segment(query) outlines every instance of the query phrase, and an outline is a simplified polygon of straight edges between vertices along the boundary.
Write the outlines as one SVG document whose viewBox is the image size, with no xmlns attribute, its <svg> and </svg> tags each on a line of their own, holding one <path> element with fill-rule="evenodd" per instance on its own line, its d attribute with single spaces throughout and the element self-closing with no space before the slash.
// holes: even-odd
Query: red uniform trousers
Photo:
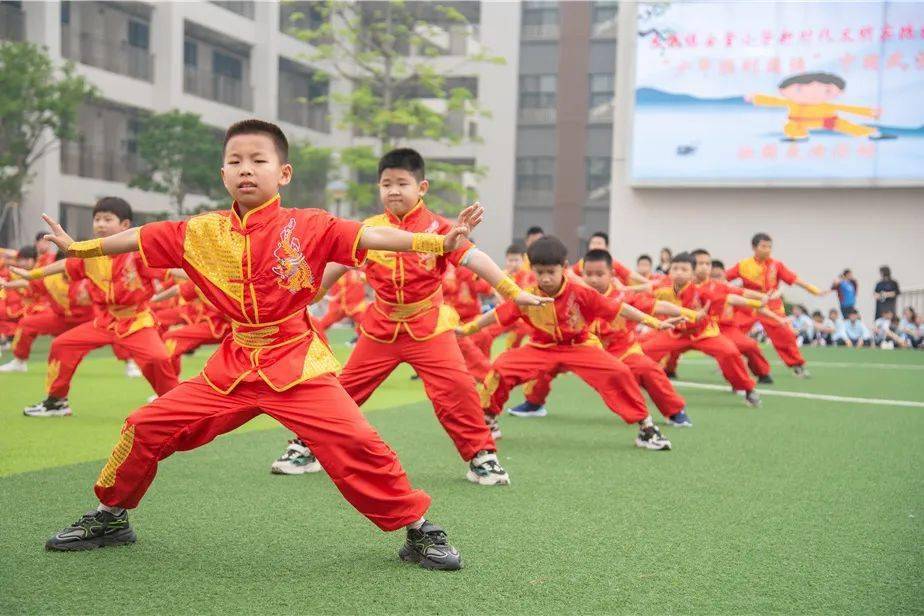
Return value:
<svg viewBox="0 0 924 616">
<path fill-rule="evenodd" d="M 18 317 L 15 319 L 0 319 L 0 336 L 12 337 L 15 333 L 18 323 L 19 319 Z"/>
<path fill-rule="evenodd" d="M 362 334 L 338 378 L 345 391 L 358 405 L 362 405 L 374 391 L 400 363 L 407 362 L 420 377 L 439 421 L 452 440 L 462 458 L 468 462 L 481 450 L 496 451 L 496 445 L 485 422 L 472 376 L 465 369 L 465 364 L 454 331 L 447 331 L 426 340 L 415 340 L 405 333 L 399 334 L 393 343 L 385 343 L 376 341 Z"/>
<path fill-rule="evenodd" d="M 195 449 L 265 412 L 292 431 L 308 445 L 336 486 L 352 506 L 383 530 L 399 529 L 423 517 L 430 504 L 430 498 L 425 492 L 413 489 L 395 454 L 372 427 L 331 373 L 308 380 L 283 392 L 276 392 L 261 380 L 244 380 L 228 395 L 219 394 L 199 376 L 184 382 L 165 395 L 131 414 L 126 420 L 119 441 L 95 484 L 96 496 L 109 507 L 135 508 L 155 477 L 158 462 L 175 452 Z"/>
<path fill-rule="evenodd" d="M 629 368 L 636 381 L 649 395 L 651 399 L 664 417 L 672 417 L 685 408 L 685 401 L 675 389 L 659 364 L 643 353 L 634 352 L 617 359 Z M 532 404 L 541 405 L 546 401 L 551 387 L 551 382 L 556 374 L 544 374 L 524 387 L 525 399 Z"/>
<path fill-rule="evenodd" d="M 318 326 L 321 331 L 325 331 L 333 325 L 347 317 L 347 315 L 338 302 L 331 302 L 328 306 L 326 313 L 321 318 L 318 322 Z"/>
<path fill-rule="evenodd" d="M 483 381 L 491 367 L 491 362 L 488 356 L 486 356 L 474 341 L 472 341 L 470 336 L 457 337 L 458 344 L 467 368 L 469 372 L 479 383 Z"/>
<path fill-rule="evenodd" d="M 717 362 L 725 378 L 735 390 L 751 391 L 755 386 L 755 382 L 748 374 L 737 347 L 728 339 L 720 335 L 706 338 L 696 339 L 672 336 L 669 332 L 661 331 L 645 337 L 641 342 L 643 352 L 658 363 L 667 354 L 673 351 L 684 352 L 691 349 L 698 350 L 714 358 Z"/>
<path fill-rule="evenodd" d="M 755 320 L 759 320 L 775 349 L 786 366 L 791 367 L 804 365 L 805 361 L 798 347 L 795 332 L 787 325 L 783 325 L 765 316 L 759 314 L 755 317 L 742 318 L 738 323 L 740 330 L 746 335 L 750 332 Z"/>
<path fill-rule="evenodd" d="M 529 345 L 505 351 L 494 362 L 484 385 L 482 404 L 487 414 L 496 415 L 500 413 L 513 387 L 544 375 L 567 371 L 571 371 L 600 394 L 608 408 L 620 416 L 628 423 L 636 423 L 649 415 L 645 401 L 629 368 L 600 347 L 586 344 L 539 347 Z"/>
<path fill-rule="evenodd" d="M 43 335 L 57 336 L 91 319 L 91 316 L 75 319 L 62 316 L 50 309 L 23 317 L 20 321 L 14 335 L 12 347 L 12 354 L 18 359 L 25 361 L 29 358 L 32 345 L 37 337 Z"/>
<path fill-rule="evenodd" d="M 174 306 L 174 307 L 153 311 L 158 322 L 161 333 L 165 333 L 171 326 L 175 325 L 184 324 L 188 321 L 184 318 L 188 311 L 186 306 Z"/>
<path fill-rule="evenodd" d="M 760 377 L 769 375 L 771 370 L 769 363 L 763 354 L 757 341 L 742 331 L 734 325 L 720 325 L 720 332 L 734 344 L 738 350 L 746 359 L 749 369 L 755 376 Z"/>
<path fill-rule="evenodd" d="M 60 398 L 67 397 L 72 377 L 82 359 L 92 350 L 107 345 L 112 345 L 117 357 L 127 355 L 135 359 L 142 373 L 151 385 L 157 395 L 162 396 L 178 384 L 177 374 L 173 368 L 169 356 L 156 328 L 147 327 L 121 338 L 109 330 L 96 327 L 93 322 L 87 322 L 75 327 L 55 338 L 50 349 L 48 361 L 48 395 Z"/>
<path fill-rule="evenodd" d="M 178 328 L 171 329 L 163 335 L 164 344 L 168 352 L 173 369 L 178 376 L 181 372 L 181 359 L 184 354 L 194 350 L 205 344 L 217 344 L 223 339 L 215 337 L 208 322 L 203 322 L 193 324 Z"/>
</svg>

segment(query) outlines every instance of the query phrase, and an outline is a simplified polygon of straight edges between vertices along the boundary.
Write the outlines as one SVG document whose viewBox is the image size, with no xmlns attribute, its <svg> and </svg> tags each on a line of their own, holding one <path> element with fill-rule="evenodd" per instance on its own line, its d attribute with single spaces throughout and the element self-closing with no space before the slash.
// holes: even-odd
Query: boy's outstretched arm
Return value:
<svg viewBox="0 0 924 616">
<path fill-rule="evenodd" d="M 25 280 L 34 280 L 65 272 L 65 260 L 58 260 L 44 267 L 27 270 L 13 266 L 8 269 L 16 275 Z"/>
<path fill-rule="evenodd" d="M 105 238 L 76 242 L 71 238 L 59 223 L 50 218 L 47 214 L 43 214 L 42 218 L 50 227 L 51 233 L 45 235 L 44 239 L 51 241 L 70 257 L 89 258 L 133 252 L 138 250 L 139 227 L 134 227 Z"/>
<path fill-rule="evenodd" d="M 471 230 L 483 221 L 484 209 L 478 202 L 464 209 L 459 215 L 456 224 L 446 235 L 426 233 L 413 233 L 389 227 L 367 227 L 363 229 L 358 245 L 359 249 L 370 250 L 380 250 L 398 252 L 404 252 L 411 251 L 425 253 L 445 254 L 453 251 L 462 246 Z"/>
<path fill-rule="evenodd" d="M 496 315 L 494 310 L 492 310 L 479 316 L 478 318 L 471 321 L 456 328 L 456 333 L 459 335 L 466 336 L 471 335 L 490 325 L 497 323 Z"/>
<path fill-rule="evenodd" d="M 497 290 L 502 297 L 513 301 L 519 305 L 538 305 L 553 302 L 555 298 L 536 296 L 521 289 L 488 255 L 474 247 L 465 257 L 461 264 L 473 272 Z"/>
<path fill-rule="evenodd" d="M 332 262 L 329 262 L 325 267 L 320 288 L 318 290 L 311 303 L 315 304 L 321 301 L 327 294 L 330 289 L 350 268 L 344 265 Z"/>
</svg>

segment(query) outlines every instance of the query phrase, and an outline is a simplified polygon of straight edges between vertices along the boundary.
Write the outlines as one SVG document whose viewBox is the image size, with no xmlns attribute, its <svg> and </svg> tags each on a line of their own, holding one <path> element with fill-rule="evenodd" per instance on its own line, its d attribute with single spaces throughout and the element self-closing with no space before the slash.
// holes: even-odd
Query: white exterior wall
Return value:
<svg viewBox="0 0 924 616">
<path fill-rule="evenodd" d="M 704 247 L 728 265 L 751 254 L 750 237 L 763 230 L 774 238 L 774 254 L 804 279 L 826 289 L 844 268 L 852 269 L 859 282 L 858 307 L 864 320 L 871 324 L 874 313 L 873 289 L 879 278 L 878 266 L 889 265 L 903 289 L 924 286 L 924 188 L 865 189 L 861 188 L 763 189 L 719 188 L 633 188 L 629 186 L 628 151 L 634 95 L 635 2 L 621 4 L 614 129 L 613 174 L 610 232 L 615 257 L 633 265 L 639 253 L 649 253 L 656 260 L 662 245 L 677 251 Z M 835 295 L 816 299 L 797 287 L 783 294 L 788 301 L 804 303 L 811 309 L 836 307 Z"/>
</svg>

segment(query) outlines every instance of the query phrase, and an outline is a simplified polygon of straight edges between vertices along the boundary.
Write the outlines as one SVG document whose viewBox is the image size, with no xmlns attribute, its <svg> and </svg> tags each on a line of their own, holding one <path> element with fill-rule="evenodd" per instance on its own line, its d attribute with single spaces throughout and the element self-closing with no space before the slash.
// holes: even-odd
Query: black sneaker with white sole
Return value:
<svg viewBox="0 0 924 616">
<path fill-rule="evenodd" d="M 766 375 L 763 375 L 758 377 L 758 382 L 759 384 L 770 385 L 774 384 L 774 381 L 770 374 Z"/>
<path fill-rule="evenodd" d="M 463 566 L 462 559 L 458 550 L 449 544 L 445 531 L 440 527 L 426 521 L 419 529 L 407 528 L 407 536 L 405 544 L 399 551 L 399 556 L 402 561 L 416 563 L 423 568 L 431 570 L 460 570 Z"/>
<path fill-rule="evenodd" d="M 798 365 L 792 367 L 792 371 L 794 375 L 798 378 L 802 378 L 804 379 L 811 378 L 811 374 L 806 370 L 804 365 Z"/>
<path fill-rule="evenodd" d="M 655 425 L 641 427 L 638 435 L 635 441 L 637 447 L 658 451 L 666 451 L 671 449 L 671 442 L 662 435 L 659 429 Z"/>
<path fill-rule="evenodd" d="M 63 529 L 47 540 L 44 549 L 54 551 L 77 551 L 130 544 L 136 542 L 136 536 L 128 521 L 127 511 L 123 510 L 118 516 L 106 511 L 93 510 L 88 512 L 73 524 Z"/>
<path fill-rule="evenodd" d="M 749 406 L 753 408 L 759 408 L 761 405 L 761 399 L 758 393 L 754 390 L 750 390 L 745 393 L 745 403 Z"/>
<path fill-rule="evenodd" d="M 58 398 L 50 396 L 43 401 L 23 409 L 23 415 L 30 417 L 45 417 L 68 416 L 72 415 L 72 411 L 69 405 L 67 398 Z"/>
<path fill-rule="evenodd" d="M 496 452 L 481 451 L 469 462 L 469 469 L 466 476 L 468 480 L 476 484 L 489 486 L 498 485 L 510 485 L 510 480 L 509 475 L 499 463 Z"/>
<path fill-rule="evenodd" d="M 316 457 L 304 443 L 298 439 L 290 440 L 285 451 L 285 452 L 271 464 L 271 473 L 285 475 L 296 475 L 321 472 L 322 468 Z"/>
</svg>

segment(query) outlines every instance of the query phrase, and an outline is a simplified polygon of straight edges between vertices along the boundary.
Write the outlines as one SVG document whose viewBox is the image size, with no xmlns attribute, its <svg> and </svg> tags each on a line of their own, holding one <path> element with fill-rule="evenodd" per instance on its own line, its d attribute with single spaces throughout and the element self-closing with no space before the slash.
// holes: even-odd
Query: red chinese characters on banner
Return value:
<svg viewBox="0 0 924 616">
<path fill-rule="evenodd" d="M 736 158 L 743 161 L 752 161 L 758 163 L 785 159 L 792 160 L 806 159 L 812 161 L 835 160 L 843 161 L 852 158 L 868 159 L 876 156 L 876 143 L 866 142 L 855 145 L 846 142 L 831 146 L 826 146 L 822 144 L 807 144 L 791 143 L 785 146 L 774 143 L 768 143 L 761 146 L 758 151 L 753 145 L 743 144 L 737 147 Z"/>
<path fill-rule="evenodd" d="M 879 25 L 866 24 L 855 28 L 847 27 L 833 34 L 829 27 L 805 28 L 797 32 L 784 28 L 777 31 L 769 29 L 762 30 L 758 33 L 746 31 L 704 32 L 686 32 L 654 33 L 650 38 L 650 46 L 657 48 L 713 48 L 719 45 L 726 48 L 741 47 L 773 47 L 777 45 L 785 46 L 859 42 L 924 40 L 924 23 L 887 24 Z"/>
<path fill-rule="evenodd" d="M 803 72 L 810 69 L 811 60 L 801 56 L 759 58 L 747 57 L 716 59 L 703 56 L 696 59 L 683 59 L 673 60 L 665 57 L 662 61 L 665 67 L 672 67 L 678 76 L 695 69 L 703 73 L 716 73 L 723 76 L 730 76 L 740 72 L 753 75 L 762 74 L 772 74 L 777 75 Z M 838 57 L 837 62 L 841 73 L 849 73 L 856 70 L 873 71 L 906 71 L 911 70 L 924 71 L 924 51 L 919 51 L 912 57 L 900 51 L 895 51 L 884 57 L 874 53 L 860 57 L 848 52 Z"/>
</svg>

